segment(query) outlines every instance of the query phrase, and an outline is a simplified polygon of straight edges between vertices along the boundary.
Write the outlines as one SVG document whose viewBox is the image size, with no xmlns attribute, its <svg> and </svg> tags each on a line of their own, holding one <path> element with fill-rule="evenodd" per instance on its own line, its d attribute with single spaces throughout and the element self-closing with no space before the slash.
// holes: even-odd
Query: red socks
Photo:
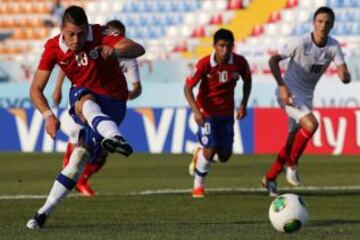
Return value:
<svg viewBox="0 0 360 240">
<path fill-rule="evenodd" d="M 277 157 L 275 161 L 272 165 L 268 172 L 267 171 L 266 178 L 267 180 L 274 181 L 278 175 L 279 174 L 280 174 L 283 169 L 283 167 L 286 162 L 287 155 L 285 146 L 283 147 Z"/>
<path fill-rule="evenodd" d="M 279 154 L 269 170 L 266 175 L 267 180 L 274 181 L 275 181 L 278 174 L 280 174 L 283 169 L 283 167 L 285 163 L 289 166 L 295 166 L 298 164 L 298 160 L 299 158 L 302 154 L 307 144 L 307 143 L 312 136 L 312 133 L 304 128 L 301 128 L 296 131 L 295 136 L 291 144 L 290 150 L 290 154 L 286 152 L 286 146 L 281 149 Z"/>
<path fill-rule="evenodd" d="M 299 158 L 302 154 L 307 144 L 308 140 L 312 137 L 312 133 L 306 129 L 304 128 L 300 128 L 296 133 L 292 145 L 291 150 L 287 163 L 288 166 L 295 166 L 298 164 L 298 160 Z"/>
<path fill-rule="evenodd" d="M 73 149 L 72 150 L 72 145 L 73 144 L 69 143 L 68 142 L 67 147 L 63 160 L 63 168 L 64 168 L 68 165 L 71 154 Z"/>
</svg>

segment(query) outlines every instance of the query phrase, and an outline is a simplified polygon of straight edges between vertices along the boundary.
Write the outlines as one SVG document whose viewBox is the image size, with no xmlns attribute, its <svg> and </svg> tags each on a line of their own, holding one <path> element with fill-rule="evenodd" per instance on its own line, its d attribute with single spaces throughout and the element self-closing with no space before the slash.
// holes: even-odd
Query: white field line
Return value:
<svg viewBox="0 0 360 240">
<path fill-rule="evenodd" d="M 360 186 L 326 186 L 322 187 L 312 186 L 305 186 L 301 187 L 287 187 L 278 189 L 281 193 L 288 191 L 295 192 L 299 191 L 300 192 L 312 192 L 329 191 L 327 192 L 336 191 L 343 191 L 360 190 Z M 157 189 L 153 190 L 148 190 L 136 192 L 132 192 L 123 194 L 99 194 L 99 196 L 118 196 L 125 195 L 138 196 L 155 195 L 186 194 L 191 192 L 191 189 Z M 206 191 L 209 192 L 226 192 L 230 193 L 233 192 L 242 193 L 240 192 L 246 193 L 250 192 L 257 193 L 261 193 L 265 192 L 265 188 L 248 188 L 245 187 L 241 188 L 207 188 Z M 0 200 L 34 199 L 46 199 L 48 195 L 32 195 L 0 195 Z M 82 197 L 79 193 L 68 194 L 68 197 Z"/>
<path fill-rule="evenodd" d="M 290 187 L 278 188 L 279 192 L 294 191 L 314 192 L 327 191 L 343 191 L 360 190 L 360 186 L 325 186 L 321 187 L 313 186 L 302 186 L 300 187 Z M 158 189 L 156 190 L 148 190 L 137 192 L 132 192 L 127 195 L 155 195 L 178 194 L 182 194 L 191 192 L 191 189 Z M 250 192 L 259 193 L 266 192 L 265 188 L 258 188 L 256 187 L 252 188 L 243 187 L 239 188 L 206 188 L 206 192 L 236 192 L 240 193 L 242 192 L 246 193 Z"/>
</svg>

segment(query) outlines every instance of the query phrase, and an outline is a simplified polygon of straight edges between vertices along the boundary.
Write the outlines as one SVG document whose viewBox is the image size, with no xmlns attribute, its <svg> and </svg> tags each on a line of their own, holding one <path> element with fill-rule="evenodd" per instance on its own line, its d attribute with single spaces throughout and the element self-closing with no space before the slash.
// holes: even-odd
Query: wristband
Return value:
<svg viewBox="0 0 360 240">
<path fill-rule="evenodd" d="M 54 115 L 54 113 L 49 109 L 50 110 L 46 110 L 46 111 L 42 113 L 42 115 L 45 121 L 46 120 L 49 118 L 49 117 Z"/>
</svg>

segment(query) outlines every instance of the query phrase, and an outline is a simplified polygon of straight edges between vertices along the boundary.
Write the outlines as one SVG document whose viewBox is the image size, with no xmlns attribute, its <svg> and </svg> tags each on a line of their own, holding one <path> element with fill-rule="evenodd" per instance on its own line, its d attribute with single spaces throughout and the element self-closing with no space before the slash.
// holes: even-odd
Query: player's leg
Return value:
<svg viewBox="0 0 360 240">
<path fill-rule="evenodd" d="M 276 180 L 278 175 L 282 172 L 287 160 L 294 137 L 297 131 L 296 127 L 295 129 L 290 129 L 285 146 L 281 148 L 281 149 L 274 162 L 266 174 L 262 179 L 261 182 L 263 186 L 267 189 L 269 196 L 274 197 L 276 197 L 278 194 L 277 188 L 277 184 Z"/>
<path fill-rule="evenodd" d="M 217 130 L 217 151 L 214 157 L 214 158 L 217 157 L 218 161 L 219 162 L 223 163 L 227 162 L 230 158 L 232 154 L 232 150 L 234 138 L 234 117 L 232 116 L 226 116 L 222 117 L 218 117 L 219 121 L 217 125 L 216 132 Z"/>
<path fill-rule="evenodd" d="M 300 180 L 298 171 L 297 166 L 298 160 L 304 150 L 306 146 L 308 141 L 316 130 L 318 126 L 318 123 L 315 117 L 311 112 L 311 102 L 304 100 L 300 98 L 294 98 L 293 106 L 285 106 L 285 110 L 288 115 L 293 119 L 294 119 L 298 127 L 291 146 L 287 160 L 286 179 L 291 185 L 298 186 L 300 185 Z"/>
<path fill-rule="evenodd" d="M 68 111 L 64 111 L 60 120 L 61 120 L 61 129 L 69 138 L 65 154 L 64 153 L 63 164 L 63 168 L 66 167 L 69 161 L 72 151 L 77 144 L 78 143 L 79 133 L 83 128 L 84 127 L 76 123 L 70 115 Z"/>
<path fill-rule="evenodd" d="M 117 124 L 112 117 L 103 113 L 102 110 L 96 100 L 96 98 L 89 90 L 82 88 L 72 88 L 70 92 L 70 103 L 76 114 L 82 121 L 87 123 L 91 128 L 94 131 L 103 137 L 102 145 L 104 149 L 112 153 L 117 152 L 127 156 L 131 155 L 133 151 L 132 147 L 126 142 L 119 131 Z M 126 103 L 125 106 L 126 109 Z"/>
<path fill-rule="evenodd" d="M 45 203 L 36 213 L 34 217 L 27 222 L 27 228 L 32 229 L 39 229 L 45 224 L 46 218 L 50 215 L 52 211 L 65 196 L 75 187 L 76 183 L 89 156 L 88 151 L 83 147 L 76 147 L 73 151 L 70 158 L 68 165 L 62 170 L 56 179 L 51 189 L 47 199 Z"/>
<path fill-rule="evenodd" d="M 299 158 L 302 154 L 305 149 L 308 142 L 316 131 L 318 127 L 318 122 L 314 115 L 311 112 L 300 119 L 299 123 L 300 127 L 296 133 L 291 150 L 289 158 L 289 161 L 288 165 L 291 166 L 295 166 L 298 164 L 298 160 Z"/>
<path fill-rule="evenodd" d="M 216 124 L 215 118 L 207 118 L 203 126 L 199 127 L 198 133 L 199 141 L 202 146 L 202 148 L 198 150 L 197 155 L 197 160 L 195 165 L 194 184 L 192 194 L 194 198 L 201 198 L 205 196 L 205 188 L 204 184 L 210 168 L 211 162 L 216 152 L 217 145 Z"/>
<path fill-rule="evenodd" d="M 211 148 L 203 147 L 198 151 L 197 155 L 197 159 L 195 168 L 194 181 L 194 185 L 193 189 L 192 194 L 194 198 L 203 198 L 205 195 L 205 181 L 209 171 L 211 163 L 211 159 L 212 159 L 216 152 L 216 148 Z"/>
<path fill-rule="evenodd" d="M 94 174 L 100 170 L 104 165 L 106 161 L 108 154 L 107 152 L 103 151 L 102 151 L 99 156 L 98 156 L 93 160 L 95 161 L 88 161 L 85 166 L 83 172 L 78 181 L 76 185 L 76 188 L 82 195 L 91 197 L 96 195 L 96 192 L 91 188 L 89 183 L 88 181 L 92 176 Z"/>
<path fill-rule="evenodd" d="M 288 166 L 286 170 L 286 178 L 289 183 L 294 186 L 298 186 L 301 184 L 298 170 L 297 165 L 298 167 L 298 161 L 305 149 L 308 142 L 316 131 L 318 127 L 318 123 L 315 117 L 311 112 L 301 118 L 299 122 L 300 126 L 295 135 L 292 144 L 287 163 Z"/>
</svg>

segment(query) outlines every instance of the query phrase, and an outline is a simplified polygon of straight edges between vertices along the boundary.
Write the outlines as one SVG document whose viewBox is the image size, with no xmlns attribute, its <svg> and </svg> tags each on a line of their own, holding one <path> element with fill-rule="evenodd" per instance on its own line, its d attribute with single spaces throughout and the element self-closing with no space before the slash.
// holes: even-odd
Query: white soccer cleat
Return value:
<svg viewBox="0 0 360 240">
<path fill-rule="evenodd" d="M 294 167 L 287 167 L 286 170 L 286 176 L 287 182 L 291 185 L 296 187 L 301 185 L 301 184 L 298 171 L 296 167 L 297 166 L 292 166 Z"/>
<path fill-rule="evenodd" d="M 188 168 L 189 174 L 190 176 L 194 176 L 195 174 L 196 163 L 198 158 L 198 156 L 197 156 L 199 151 L 200 151 L 201 148 L 199 146 L 195 148 L 193 152 L 193 157 L 191 163 L 189 165 L 189 170 Z"/>
<path fill-rule="evenodd" d="M 40 227 L 38 223 L 37 223 L 35 219 L 31 219 L 27 222 L 26 226 L 28 229 L 35 230 L 40 229 Z"/>
<path fill-rule="evenodd" d="M 279 195 L 277 189 L 277 185 L 276 181 L 270 181 L 266 179 L 266 176 L 264 176 L 261 181 L 261 183 L 267 190 L 269 196 L 272 197 L 277 197 Z"/>
<path fill-rule="evenodd" d="M 41 228 L 42 228 L 46 221 L 47 217 L 47 215 L 43 213 L 44 214 L 40 214 L 36 213 L 34 217 L 27 222 L 26 227 L 29 229 L 33 230 L 37 230 Z"/>
</svg>

